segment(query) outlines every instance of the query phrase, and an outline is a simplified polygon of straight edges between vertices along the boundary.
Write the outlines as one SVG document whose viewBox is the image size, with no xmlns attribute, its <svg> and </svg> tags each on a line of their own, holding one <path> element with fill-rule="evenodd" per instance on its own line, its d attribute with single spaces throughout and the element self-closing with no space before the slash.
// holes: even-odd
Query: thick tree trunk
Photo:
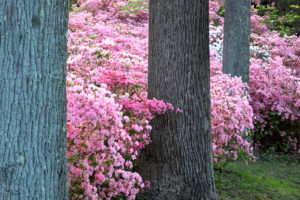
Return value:
<svg viewBox="0 0 300 200">
<path fill-rule="evenodd" d="M 153 200 L 184 200 L 217 199 L 214 183 L 211 138 L 210 88 L 209 47 L 208 7 L 208 0 L 150 0 L 149 50 L 149 99 L 153 97 L 167 101 L 183 109 L 183 113 L 170 112 L 153 120 L 152 143 L 141 153 L 138 170 L 144 179 L 151 181 L 151 189 L 145 191 L 139 198 Z"/>
<path fill-rule="evenodd" d="M 244 82 L 249 83 L 249 67 L 250 45 L 251 17 L 251 0 L 226 0 L 225 3 L 224 36 L 223 61 L 223 72 L 227 74 L 231 74 L 233 76 L 241 76 L 243 81 Z"/>
<path fill-rule="evenodd" d="M 0 120 L 0 200 L 68 200 L 68 184 L 66 153 L 66 87 L 65 82 L 66 74 L 68 9 L 68 0 L 0 0 Z"/>
</svg>

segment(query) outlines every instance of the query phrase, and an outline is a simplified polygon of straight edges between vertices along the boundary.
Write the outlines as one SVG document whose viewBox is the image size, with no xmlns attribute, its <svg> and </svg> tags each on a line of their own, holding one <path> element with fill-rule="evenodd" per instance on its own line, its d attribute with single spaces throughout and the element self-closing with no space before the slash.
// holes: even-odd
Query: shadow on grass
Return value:
<svg viewBox="0 0 300 200">
<path fill-rule="evenodd" d="M 260 160 L 255 162 L 251 162 L 247 165 L 243 162 L 237 161 L 228 163 L 226 167 L 221 171 L 215 170 L 215 174 L 216 184 L 219 195 L 222 200 L 300 200 L 300 162 L 295 160 L 279 157 L 281 158 L 269 158 Z"/>
</svg>

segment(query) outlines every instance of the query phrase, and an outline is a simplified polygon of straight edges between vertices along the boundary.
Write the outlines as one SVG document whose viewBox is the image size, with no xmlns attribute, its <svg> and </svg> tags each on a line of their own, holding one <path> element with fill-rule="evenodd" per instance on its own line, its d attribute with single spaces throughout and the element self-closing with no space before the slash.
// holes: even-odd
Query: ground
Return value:
<svg viewBox="0 0 300 200">
<path fill-rule="evenodd" d="M 224 167 L 223 171 L 219 171 L 215 170 L 216 185 L 219 195 L 222 200 L 300 200 L 300 161 L 295 161 L 295 159 L 288 158 L 285 156 L 278 157 L 268 156 L 264 156 L 258 161 L 247 164 L 238 161 L 229 163 Z"/>
</svg>

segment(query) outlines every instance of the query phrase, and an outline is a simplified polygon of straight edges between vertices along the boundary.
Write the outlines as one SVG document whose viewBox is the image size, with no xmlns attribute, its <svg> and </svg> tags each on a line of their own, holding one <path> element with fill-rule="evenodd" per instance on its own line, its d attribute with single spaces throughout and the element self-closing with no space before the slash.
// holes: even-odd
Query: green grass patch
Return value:
<svg viewBox="0 0 300 200">
<path fill-rule="evenodd" d="M 229 163 L 222 171 L 215 170 L 215 174 L 216 184 L 219 195 L 222 200 L 300 200 L 300 162 L 289 159 L 280 159 L 270 159 L 252 162 L 247 165 L 238 161 Z"/>
</svg>

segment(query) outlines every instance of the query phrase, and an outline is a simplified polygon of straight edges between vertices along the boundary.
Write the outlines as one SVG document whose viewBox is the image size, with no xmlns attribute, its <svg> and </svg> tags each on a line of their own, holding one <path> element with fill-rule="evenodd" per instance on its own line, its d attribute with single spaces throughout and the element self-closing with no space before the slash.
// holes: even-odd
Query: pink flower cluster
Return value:
<svg viewBox="0 0 300 200">
<path fill-rule="evenodd" d="M 300 77 L 300 38 L 296 36 L 286 36 L 280 37 L 280 34 L 275 31 L 270 31 L 264 23 L 265 20 L 269 20 L 268 16 L 259 17 L 254 11 L 251 17 L 251 27 L 252 35 L 251 33 L 252 44 L 259 46 L 266 51 L 271 53 L 272 58 L 279 56 L 282 58 L 284 66 L 293 70 L 293 74 Z"/>
<path fill-rule="evenodd" d="M 255 3 L 256 5 L 260 5 L 261 0 L 252 0 L 252 3 Z"/>
<path fill-rule="evenodd" d="M 217 14 L 218 10 L 219 11 L 221 3 L 222 4 L 224 4 L 224 0 L 216 1 L 217 0 L 213 1 L 209 1 L 209 14 L 210 24 L 215 23 L 216 21 L 221 24 L 225 23 L 224 22 L 224 18 Z"/>
<path fill-rule="evenodd" d="M 81 8 L 90 12 L 94 14 L 100 14 L 98 13 L 108 12 L 107 14 L 113 17 L 114 18 L 123 19 L 121 20 L 129 22 L 136 21 L 141 21 L 146 22 L 144 21 L 148 19 L 148 12 L 142 9 L 140 10 L 134 7 L 132 8 L 129 3 L 133 4 L 136 3 L 140 4 L 144 6 L 148 4 L 148 0 L 141 1 L 139 0 L 87 0 L 79 0 L 78 2 L 81 6 L 80 5 Z M 130 9 L 135 10 L 134 14 L 123 10 L 127 7 Z M 74 5 L 73 8 L 76 8 L 76 5 Z"/>
<path fill-rule="evenodd" d="M 279 37 L 280 34 L 274 31 L 269 31 L 263 21 L 269 20 L 268 16 L 260 17 L 254 12 L 251 19 L 252 25 L 252 32 L 251 37 L 252 41 L 252 45 L 258 46 L 262 51 L 267 52 L 267 57 L 252 52 L 252 60 L 250 68 L 250 88 L 252 101 L 251 102 L 254 112 L 255 131 L 254 140 L 256 147 L 263 150 L 272 148 L 277 151 L 282 151 L 292 153 L 300 153 L 300 111 L 298 102 L 300 98 L 299 94 L 300 80 L 300 39 L 295 36 L 287 36 Z"/>
<path fill-rule="evenodd" d="M 273 59 L 271 58 L 268 59 L 269 63 L 264 63 L 267 65 L 263 66 L 262 60 L 258 59 L 252 62 L 251 68 L 251 72 L 250 76 L 252 77 L 250 80 L 251 96 L 253 99 L 252 105 L 254 109 L 260 115 L 256 114 L 256 120 L 262 123 L 264 118 L 267 118 L 268 111 L 278 112 L 278 115 L 282 116 L 282 120 L 286 120 L 288 119 L 292 121 L 299 119 L 300 115 L 300 110 L 297 109 L 296 103 L 300 96 L 299 96 L 297 92 L 300 86 L 300 78 L 293 75 L 292 70 L 284 66 L 283 62 L 281 57 L 278 56 Z M 264 126 L 259 127 L 263 130 Z"/>
<path fill-rule="evenodd" d="M 269 20 L 267 16 L 261 17 L 256 14 L 253 7 L 253 12 L 251 18 L 251 54 L 250 77 L 250 87 L 251 103 L 254 113 L 254 118 L 253 122 L 255 123 L 254 138 L 256 146 L 264 150 L 276 146 L 276 150 L 294 153 L 300 153 L 300 139 L 299 106 L 299 91 L 300 63 L 300 55 L 299 53 L 300 39 L 295 36 L 289 37 L 287 36 L 279 37 L 280 34 L 274 31 L 269 31 L 267 27 L 264 23 L 264 20 Z M 222 51 L 219 44 L 223 39 L 223 29 L 215 31 L 221 27 L 211 27 L 212 37 L 210 38 L 211 48 L 211 75 L 213 76 L 217 70 L 221 70 L 222 62 Z M 219 3 L 219 1 L 214 1 L 214 3 Z"/>
<path fill-rule="evenodd" d="M 258 59 L 252 62 L 250 77 L 250 87 L 252 102 L 251 102 L 254 112 L 256 126 L 255 131 L 255 136 L 260 139 L 255 140 L 256 147 L 264 149 L 271 147 L 275 144 L 272 143 L 281 142 L 280 146 L 286 146 L 287 149 L 280 149 L 282 150 L 292 152 L 296 152 L 300 150 L 300 142 L 298 141 L 300 138 L 299 126 L 300 114 L 300 107 L 298 103 L 300 98 L 299 92 L 300 88 L 300 77 L 294 76 L 292 70 L 283 65 L 283 61 L 281 57 L 277 56 L 274 58 L 268 58 L 268 63 L 263 63 L 262 60 Z M 263 140 L 259 138 L 265 138 Z M 295 127 L 291 130 L 289 129 Z"/>
<path fill-rule="evenodd" d="M 123 14 L 117 14 L 113 4 L 109 1 L 85 1 L 77 11 L 70 13 L 69 28 L 69 38 L 68 49 L 69 53 L 67 83 L 68 107 L 68 154 L 70 181 L 70 193 L 71 199 L 112 199 L 118 197 L 122 198 L 133 199 L 140 190 L 149 184 L 143 181 L 139 174 L 133 171 L 134 163 L 141 148 L 150 142 L 149 134 L 152 128 L 148 122 L 158 114 L 162 114 L 168 110 L 175 110 L 172 106 L 156 99 L 150 100 L 146 98 L 147 94 L 147 40 L 148 26 L 144 19 L 137 20 L 130 16 L 125 19 L 119 17 Z"/>
<path fill-rule="evenodd" d="M 69 50 L 67 84 L 68 108 L 68 152 L 70 191 L 71 199 L 111 199 L 116 197 L 134 199 L 139 190 L 145 187 L 145 183 L 139 174 L 133 171 L 134 162 L 140 149 L 150 142 L 149 135 L 151 128 L 149 121 L 156 114 L 161 114 L 168 109 L 173 109 L 171 105 L 155 100 L 147 100 L 145 90 L 146 86 L 147 64 L 147 24 L 135 21 L 131 18 L 125 20 L 115 13 L 116 9 L 112 5 L 112 1 L 81 1 L 82 7 L 70 14 L 69 33 Z"/>
<path fill-rule="evenodd" d="M 70 179 L 70 194 L 72 199 L 93 199 L 119 197 L 126 197 L 129 199 L 133 199 L 142 187 L 143 189 L 145 184 L 139 174 L 132 171 L 134 163 L 140 149 L 150 142 L 149 135 L 151 128 L 149 124 L 149 119 L 152 119 L 154 114 L 163 114 L 168 109 L 174 109 L 171 105 L 155 100 L 149 100 L 137 97 L 137 95 L 131 96 L 127 93 L 118 97 L 110 92 L 104 83 L 100 87 L 92 84 L 86 85 L 83 80 L 70 73 L 69 72 L 67 81 L 68 85 L 67 89 L 68 99 L 68 133 L 67 137 L 68 141 L 68 156 Z"/>
<path fill-rule="evenodd" d="M 247 129 L 248 130 L 253 128 L 253 121 L 252 123 L 253 111 L 249 101 L 249 95 L 247 92 L 247 84 L 243 83 L 240 78 L 234 77 L 233 78 L 226 74 L 219 72 L 211 76 L 211 111 L 213 142 L 213 146 L 214 160 L 216 163 L 230 159 L 236 160 L 241 152 L 245 153 L 249 158 L 250 160 L 254 159 L 252 152 L 252 147 L 250 147 L 250 143 L 245 140 L 248 135 Z"/>
<path fill-rule="evenodd" d="M 133 148 L 137 143 L 124 128 L 123 123 L 127 120 L 122 111 L 122 106 L 117 103 L 114 95 L 108 90 L 104 84 L 100 87 L 92 85 L 84 85 L 84 81 L 69 73 L 67 81 L 68 81 L 67 93 L 68 97 L 68 133 L 67 137 L 68 143 L 67 147 L 68 151 L 67 155 L 69 163 L 70 183 L 71 198 L 76 199 L 89 199 L 110 198 L 114 196 L 123 195 L 127 196 L 132 200 L 140 189 L 145 186 L 139 174 L 132 172 L 133 162 L 138 150 Z"/>
</svg>

